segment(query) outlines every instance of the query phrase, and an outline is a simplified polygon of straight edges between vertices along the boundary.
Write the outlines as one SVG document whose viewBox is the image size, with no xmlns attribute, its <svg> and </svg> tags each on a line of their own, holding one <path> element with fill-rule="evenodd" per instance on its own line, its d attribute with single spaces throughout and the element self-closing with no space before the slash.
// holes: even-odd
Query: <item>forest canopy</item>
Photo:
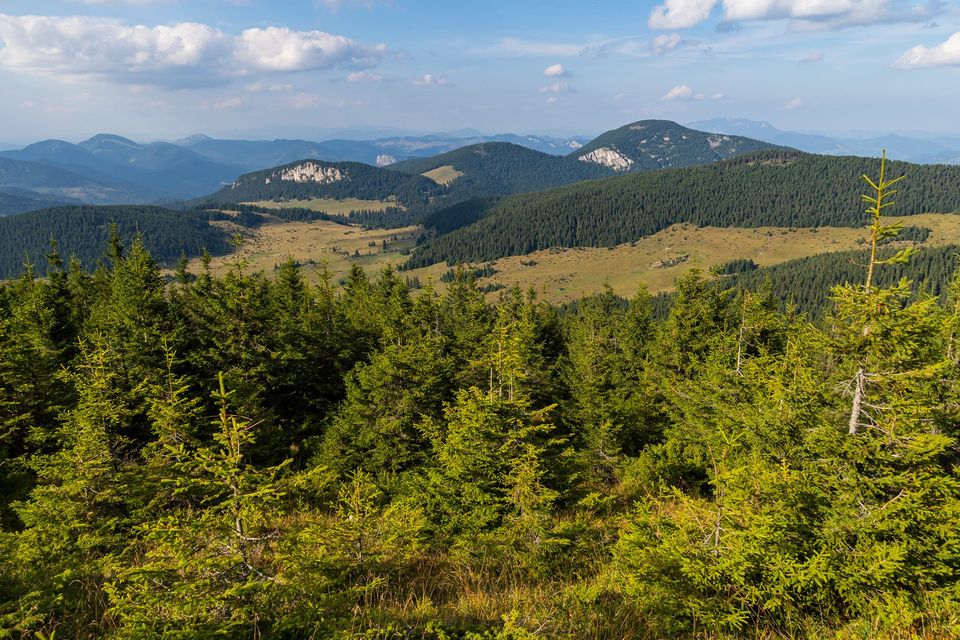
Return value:
<svg viewBox="0 0 960 640">
<path fill-rule="evenodd" d="M 730 637 L 950 637 L 960 616 L 960 414 L 960 275 L 952 277 L 940 296 L 880 274 L 915 259 L 913 246 L 876 250 L 899 230 L 880 221 L 893 184 L 881 179 L 872 195 L 867 258 L 849 280 L 827 291 L 831 302 L 822 322 L 780 305 L 770 278 L 737 286 L 693 270 L 678 279 L 667 318 L 653 319 L 651 298 L 642 288 L 625 304 L 607 289 L 562 312 L 515 288 L 490 305 L 467 272 L 455 271 L 443 295 L 427 286 L 414 293 L 397 273 L 353 270 L 341 290 L 325 279 L 311 285 L 290 260 L 270 279 L 235 259 L 224 275 L 181 270 L 168 284 L 139 236 L 127 245 L 112 237 L 102 264 L 92 275 L 50 252 L 46 278 L 28 272 L 0 287 L 0 633 L 13 637 L 460 638 L 464 639 Z"/>
</svg>

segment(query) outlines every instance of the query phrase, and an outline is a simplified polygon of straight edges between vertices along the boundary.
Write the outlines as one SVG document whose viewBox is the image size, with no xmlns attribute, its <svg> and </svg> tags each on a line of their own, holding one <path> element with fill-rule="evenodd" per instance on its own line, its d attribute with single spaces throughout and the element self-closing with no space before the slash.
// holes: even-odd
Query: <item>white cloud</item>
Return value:
<svg viewBox="0 0 960 640">
<path fill-rule="evenodd" d="M 825 59 L 825 55 L 821 52 L 811 52 L 800 59 L 800 64 L 815 64 L 820 62 Z"/>
<path fill-rule="evenodd" d="M 419 86 L 452 86 L 447 78 L 443 76 L 437 76 L 433 74 L 426 74 L 421 77 L 414 80 L 412 84 Z"/>
<path fill-rule="evenodd" d="M 657 36 L 651 41 L 650 46 L 651 51 L 656 55 L 661 55 L 676 49 L 683 43 L 683 38 L 678 34 L 675 33 L 671 34 L 661 34 Z"/>
<path fill-rule="evenodd" d="M 235 44 L 235 52 L 237 59 L 254 69 L 266 71 L 295 71 L 324 69 L 343 65 L 355 67 L 366 67 L 375 66 L 386 52 L 386 45 L 365 46 L 344 37 L 318 31 L 297 32 L 286 28 L 270 27 L 264 29 L 256 28 L 244 30 Z"/>
<path fill-rule="evenodd" d="M 783 109 L 788 110 L 793 110 L 800 109 L 804 103 L 802 99 L 797 97 L 788 101 L 783 107 Z"/>
<path fill-rule="evenodd" d="M 549 77 L 569 77 L 572 75 L 563 65 L 558 63 L 559 64 L 553 64 L 549 66 L 544 70 L 543 75 Z"/>
<path fill-rule="evenodd" d="M 926 2 L 919 0 L 664 0 L 663 4 L 656 6 L 651 13 L 647 23 L 653 29 L 682 29 L 692 27 L 707 20 L 715 6 L 722 5 L 724 20 L 728 22 L 746 22 L 776 20 L 790 20 L 793 27 L 801 29 L 836 29 L 850 26 L 892 22 L 906 22 L 926 20 L 942 11 L 944 3 L 937 0 Z"/>
<path fill-rule="evenodd" d="M 366 68 L 376 65 L 387 53 L 385 45 L 365 45 L 344 37 L 318 31 L 295 31 L 285 28 L 247 29 L 236 37 L 204 24 L 182 23 L 150 27 L 143 25 L 128 26 L 117 20 L 85 17 L 15 16 L 0 14 L 0 68 L 61 78 L 94 78 L 113 82 L 178 87 L 219 85 L 254 72 L 289 72 L 328 69 L 338 67 Z"/>
<path fill-rule="evenodd" d="M 654 29 L 682 29 L 691 27 L 704 21 L 708 18 L 717 1 L 718 0 L 665 0 L 664 4 L 655 7 L 648 18 L 648 25 Z"/>
<path fill-rule="evenodd" d="M 349 74 L 346 78 L 347 82 L 354 83 L 374 83 L 383 81 L 384 76 L 366 71 L 357 71 Z"/>
<path fill-rule="evenodd" d="M 563 93 L 573 93 L 576 91 L 566 82 L 558 81 L 543 87 L 538 90 L 541 93 L 552 93 L 556 94 Z"/>
<path fill-rule="evenodd" d="M 686 85 L 677 85 L 670 89 L 665 95 L 661 97 L 661 100 L 666 101 L 682 101 L 698 99 L 702 99 L 703 95 L 701 94 L 696 94 L 690 86 Z"/>
<path fill-rule="evenodd" d="M 727 97 L 726 93 L 718 92 L 711 95 L 711 100 L 718 101 L 723 100 L 727 98 Z"/>
<path fill-rule="evenodd" d="M 920 45 L 912 48 L 906 52 L 894 63 L 894 67 L 902 69 L 911 69 L 944 66 L 960 65 L 960 32 L 957 32 L 944 42 L 931 48 Z"/>
<path fill-rule="evenodd" d="M 551 96 L 546 99 L 546 103 L 549 104 L 554 104 L 558 102 L 560 98 L 556 96 Z"/>
</svg>

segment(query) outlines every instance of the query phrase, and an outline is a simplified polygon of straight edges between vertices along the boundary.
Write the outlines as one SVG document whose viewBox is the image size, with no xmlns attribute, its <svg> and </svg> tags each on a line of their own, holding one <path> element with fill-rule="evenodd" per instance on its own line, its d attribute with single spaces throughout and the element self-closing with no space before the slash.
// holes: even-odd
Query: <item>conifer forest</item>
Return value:
<svg viewBox="0 0 960 640">
<path fill-rule="evenodd" d="M 607 289 L 560 309 L 519 288 L 501 290 L 493 303 L 468 270 L 456 267 L 443 288 L 412 288 L 401 272 L 353 270 L 343 283 L 307 280 L 291 259 L 272 274 L 251 273 L 238 256 L 223 273 L 182 266 L 168 278 L 137 235 L 110 234 L 100 266 L 91 272 L 51 247 L 46 265 L 30 265 L 0 287 L 0 638 L 272 638 L 528 640 L 534 638 L 951 638 L 960 624 L 960 273 L 936 290 L 886 275 L 918 258 L 883 219 L 900 184 L 882 173 L 864 183 L 866 251 L 843 260 L 851 276 L 835 287 L 810 279 L 826 305 L 813 315 L 790 304 L 758 270 L 733 280 L 692 269 L 680 278 L 662 314 L 643 286 L 627 301 Z"/>
</svg>

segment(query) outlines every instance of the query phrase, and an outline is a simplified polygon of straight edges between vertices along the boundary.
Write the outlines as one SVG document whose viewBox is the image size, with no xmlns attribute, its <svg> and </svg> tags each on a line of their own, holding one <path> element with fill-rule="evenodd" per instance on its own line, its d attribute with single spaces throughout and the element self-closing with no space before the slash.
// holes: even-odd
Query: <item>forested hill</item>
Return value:
<svg viewBox="0 0 960 640">
<path fill-rule="evenodd" d="M 219 191 L 198 201 L 203 204 L 217 205 L 244 202 L 270 200 L 277 201 L 319 198 L 377 200 L 395 200 L 399 205 L 409 209 L 417 209 L 426 206 L 432 198 L 442 193 L 445 188 L 430 179 L 354 162 L 327 162 L 315 160 L 303 160 L 278 167 L 246 174 Z"/>
<path fill-rule="evenodd" d="M 0 188 L 0 216 L 12 215 L 47 207 L 61 206 L 76 203 L 71 199 L 46 196 L 25 189 L 13 188 Z"/>
<path fill-rule="evenodd" d="M 144 244 L 155 258 L 161 261 L 174 261 L 182 255 L 197 256 L 205 248 L 212 253 L 226 253 L 229 249 L 227 233 L 215 226 L 210 225 L 205 214 L 177 211 L 158 207 L 136 206 L 69 206 L 41 210 L 0 218 L 0 280 L 14 277 L 22 273 L 25 260 L 29 260 L 41 274 L 45 271 L 51 240 L 56 240 L 61 254 L 65 259 L 74 256 L 85 266 L 90 267 L 103 257 L 111 226 L 115 224 L 121 237 L 129 239 L 138 232 L 142 234 Z"/>
<path fill-rule="evenodd" d="M 831 306 L 830 292 L 834 286 L 846 283 L 861 283 L 864 277 L 864 269 L 860 266 L 869 262 L 869 251 L 864 250 L 825 253 L 789 261 L 769 267 L 742 272 L 729 278 L 735 289 L 755 291 L 762 289 L 764 280 L 769 279 L 773 296 L 785 306 L 790 305 L 797 311 L 819 319 Z M 912 255 L 908 263 L 887 265 L 875 273 L 875 284 L 879 286 L 894 286 L 902 277 L 913 281 L 916 289 L 938 296 L 945 292 L 957 266 L 958 244 L 933 247 L 926 247 Z M 885 249 L 878 254 L 885 259 L 894 255 L 895 249 Z"/>
<path fill-rule="evenodd" d="M 573 158 L 547 154 L 507 142 L 491 142 L 469 146 L 429 158 L 408 160 L 392 165 L 391 169 L 411 174 L 424 174 L 448 185 L 448 193 L 441 198 L 444 203 L 454 204 L 473 197 L 502 196 L 531 191 L 547 189 L 586 180 L 614 175 L 613 170 L 603 166 L 579 161 Z"/>
<path fill-rule="evenodd" d="M 643 120 L 606 132 L 568 156 L 585 162 L 594 163 L 609 167 L 617 171 L 645 171 L 708 164 L 743 154 L 777 147 L 769 143 L 744 137 L 710 133 L 694 130 L 666 120 Z"/>
<path fill-rule="evenodd" d="M 445 260 L 449 262 L 485 261 L 557 246 L 612 246 L 647 236 L 679 222 L 722 227 L 791 226 L 806 227 L 829 226 L 858 227 L 865 221 L 861 196 L 861 175 L 877 175 L 879 159 L 820 156 L 785 150 L 769 150 L 710 165 L 637 174 L 571 185 L 543 192 L 518 195 L 498 201 L 478 222 L 428 241 L 415 252 L 407 266 L 424 266 Z M 888 162 L 888 175 L 907 175 L 896 197 L 898 216 L 924 212 L 960 212 L 960 167 Z"/>
</svg>

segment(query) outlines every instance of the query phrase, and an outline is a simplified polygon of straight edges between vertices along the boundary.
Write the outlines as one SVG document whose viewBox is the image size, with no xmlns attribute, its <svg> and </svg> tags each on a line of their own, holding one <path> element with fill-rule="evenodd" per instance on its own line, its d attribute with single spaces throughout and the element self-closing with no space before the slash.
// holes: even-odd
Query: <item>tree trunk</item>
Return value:
<svg viewBox="0 0 960 640">
<path fill-rule="evenodd" d="M 857 433 L 862 409 L 865 377 L 865 369 L 861 364 L 854 380 L 855 384 L 854 398 L 849 423 L 848 434 L 853 435 Z"/>
</svg>

